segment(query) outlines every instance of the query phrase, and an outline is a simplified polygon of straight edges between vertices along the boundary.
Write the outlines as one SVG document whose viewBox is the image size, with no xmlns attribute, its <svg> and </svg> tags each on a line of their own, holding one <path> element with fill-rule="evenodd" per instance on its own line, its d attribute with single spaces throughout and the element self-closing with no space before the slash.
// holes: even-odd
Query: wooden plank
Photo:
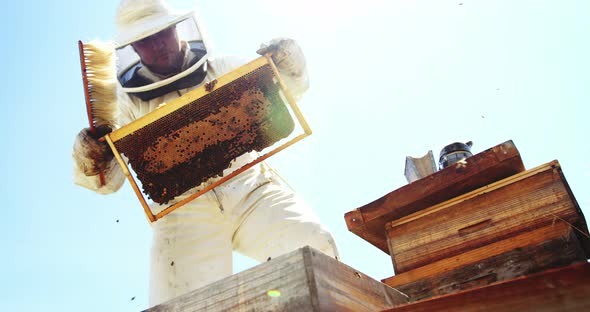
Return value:
<svg viewBox="0 0 590 312">
<path fill-rule="evenodd" d="M 483 312 L 487 311 L 518 312 L 528 311 L 543 312 L 590 311 L 590 263 L 579 263 L 566 267 L 549 270 L 527 276 L 472 289 L 448 295 L 439 296 L 385 310 L 381 312 L 425 312 L 438 311 Z"/>
<path fill-rule="evenodd" d="M 408 302 L 407 296 L 388 286 L 344 264 L 309 247 L 304 247 L 293 252 L 276 258 L 245 271 L 231 276 L 147 310 L 145 312 L 231 311 L 378 311 Z"/>
<path fill-rule="evenodd" d="M 530 274 L 550 269 L 569 265 L 575 262 L 583 262 L 586 258 L 571 226 L 563 221 L 555 221 L 557 223 L 469 251 L 454 257 L 444 259 L 416 269 L 383 280 L 384 283 L 401 291 L 410 297 L 414 301 L 438 295 L 453 293 L 458 291 Z"/>
<path fill-rule="evenodd" d="M 505 239 L 536 228 L 547 226 L 558 220 L 563 220 L 571 224 L 583 218 L 575 201 L 571 199 L 560 174 L 560 167 L 557 161 L 549 163 L 511 177 L 398 220 L 388 223 L 386 229 L 389 240 L 389 245 L 396 274 L 408 271 L 438 260 L 455 256 L 470 250 Z"/>
<path fill-rule="evenodd" d="M 502 179 L 525 170 L 519 153 L 512 141 L 507 141 L 475 155 L 466 160 L 467 166 L 450 166 L 433 174 L 397 189 L 370 203 L 345 214 L 345 220 L 349 230 L 372 244 L 383 251 L 389 254 L 385 230 L 385 224 L 410 214 Z"/>
</svg>

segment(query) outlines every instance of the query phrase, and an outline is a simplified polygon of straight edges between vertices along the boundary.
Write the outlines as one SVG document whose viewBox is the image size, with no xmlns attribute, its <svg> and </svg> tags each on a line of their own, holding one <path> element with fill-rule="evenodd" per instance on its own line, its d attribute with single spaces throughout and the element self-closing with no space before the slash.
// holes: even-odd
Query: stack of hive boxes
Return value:
<svg viewBox="0 0 590 312">
<path fill-rule="evenodd" d="M 566 268 L 577 262 L 588 272 L 586 260 L 590 254 L 590 239 L 583 215 L 568 185 L 558 162 L 554 161 L 526 171 L 519 154 L 512 141 L 508 141 L 407 185 L 345 215 L 348 229 L 392 256 L 395 276 L 384 279 L 384 283 L 408 295 L 413 302 L 436 296 L 494 286 L 502 281 L 509 281 L 558 268 Z M 590 295 L 590 278 L 585 278 L 583 294 Z"/>
</svg>

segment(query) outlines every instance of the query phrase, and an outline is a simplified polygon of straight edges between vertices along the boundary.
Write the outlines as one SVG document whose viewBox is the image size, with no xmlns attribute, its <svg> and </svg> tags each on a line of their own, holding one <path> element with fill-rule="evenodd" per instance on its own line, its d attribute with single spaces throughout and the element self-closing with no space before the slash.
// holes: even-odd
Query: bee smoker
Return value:
<svg viewBox="0 0 590 312">
<path fill-rule="evenodd" d="M 472 141 L 469 141 L 465 143 L 456 142 L 448 145 L 443 148 L 440 153 L 439 160 L 439 169 L 442 169 L 459 161 L 467 158 L 473 156 L 470 149 L 472 145 Z"/>
</svg>

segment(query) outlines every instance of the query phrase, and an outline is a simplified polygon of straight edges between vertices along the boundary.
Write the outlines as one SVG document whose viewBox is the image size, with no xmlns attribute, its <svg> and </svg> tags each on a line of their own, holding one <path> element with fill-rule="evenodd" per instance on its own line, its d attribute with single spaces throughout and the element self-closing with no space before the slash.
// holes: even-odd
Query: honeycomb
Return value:
<svg viewBox="0 0 590 312">
<path fill-rule="evenodd" d="M 229 167 L 230 162 L 240 155 L 252 151 L 261 151 L 291 134 L 294 129 L 294 122 L 287 107 L 280 94 L 281 90 L 278 84 L 273 80 L 274 74 L 268 63 L 236 79 L 231 82 L 183 106 L 174 112 L 162 117 L 115 142 L 116 148 L 129 159 L 129 163 L 142 185 L 143 193 L 155 202 L 165 204 L 188 190 L 201 184 L 211 178 L 223 175 L 223 170 Z"/>
</svg>

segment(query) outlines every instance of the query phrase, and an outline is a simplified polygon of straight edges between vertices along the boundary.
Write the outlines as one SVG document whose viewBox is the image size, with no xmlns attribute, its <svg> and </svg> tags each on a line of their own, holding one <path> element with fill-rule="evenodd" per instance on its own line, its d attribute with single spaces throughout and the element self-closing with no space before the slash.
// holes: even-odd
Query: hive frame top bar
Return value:
<svg viewBox="0 0 590 312">
<path fill-rule="evenodd" d="M 312 131 L 297 106 L 296 102 L 281 78 L 279 73 L 269 54 L 266 54 L 218 78 L 210 85 L 207 83 L 200 87 L 187 93 L 181 97 L 169 102 L 155 110 L 120 128 L 108 134 L 104 137 L 108 144 L 111 148 L 120 166 L 130 182 L 132 187 L 145 211 L 147 217 L 150 222 L 154 222 L 201 195 L 231 179 L 239 174 L 310 135 Z M 295 137 L 260 156 L 256 159 L 188 197 L 169 206 L 156 214 L 152 212 L 149 206 L 129 168 L 127 163 L 123 158 L 117 149 L 114 142 L 118 141 L 157 120 L 177 110 L 207 94 L 230 83 L 236 79 L 245 75 L 267 64 L 271 66 L 274 76 L 278 79 L 278 83 L 287 101 L 287 104 L 291 110 L 303 132 Z"/>
</svg>

